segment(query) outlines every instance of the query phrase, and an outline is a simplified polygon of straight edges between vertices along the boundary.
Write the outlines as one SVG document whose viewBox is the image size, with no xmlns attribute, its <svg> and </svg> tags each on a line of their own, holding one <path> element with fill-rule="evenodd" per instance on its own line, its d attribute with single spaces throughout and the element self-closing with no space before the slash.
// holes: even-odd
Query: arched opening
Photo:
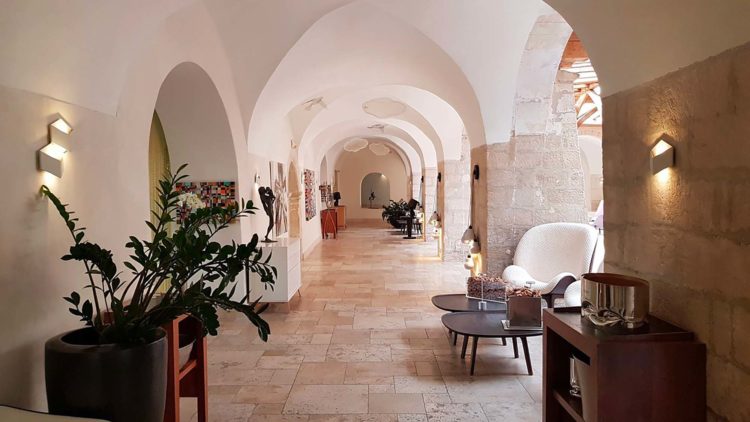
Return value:
<svg viewBox="0 0 750 422">
<path fill-rule="evenodd" d="M 205 202 L 210 201 L 214 204 L 227 204 L 238 199 L 236 195 L 238 178 L 238 171 L 232 135 L 222 100 L 213 82 L 201 67 L 193 63 L 185 62 L 177 66 L 167 75 L 160 88 L 156 103 L 154 125 L 160 123 L 163 142 L 160 152 L 168 151 L 169 164 L 173 169 L 187 162 L 186 174 L 190 176 L 183 182 L 182 189 L 192 191 L 200 195 Z M 218 235 L 220 241 L 240 240 L 241 232 L 239 222 L 235 222 Z M 151 146 L 149 161 L 157 159 L 159 152 L 151 156 Z M 153 138 L 155 150 L 159 142 Z"/>
<path fill-rule="evenodd" d="M 352 152 L 345 149 L 339 154 L 335 164 L 335 171 L 338 176 L 338 190 L 341 196 L 340 204 L 347 206 L 347 219 L 354 221 L 360 220 L 381 221 L 382 206 L 387 205 L 391 199 L 395 201 L 402 199 L 407 200 L 408 180 L 407 166 L 394 147 L 388 146 L 383 142 L 373 141 L 365 148 Z M 369 147 L 376 146 L 374 150 Z"/>
<path fill-rule="evenodd" d="M 488 273 L 499 273 L 512 262 L 518 242 L 529 229 L 542 224 L 559 222 L 588 223 L 594 216 L 597 207 L 592 205 L 592 189 L 601 185 L 591 187 L 591 173 L 586 174 L 585 165 L 589 164 L 589 172 L 594 160 L 583 154 L 578 132 L 594 133 L 598 129 L 601 133 L 601 107 L 599 97 L 600 90 L 595 73 L 582 44 L 568 23 L 552 9 L 538 17 L 530 32 L 520 62 L 515 99 L 512 136 L 510 142 L 490 145 L 491 152 L 498 160 L 488 160 L 488 173 L 499 170 L 499 179 L 491 181 L 500 188 L 488 192 L 487 206 L 488 222 L 485 255 Z M 587 145 L 586 151 L 598 156 L 597 162 L 601 164 L 601 145 L 596 152 L 593 145 Z"/>
<path fill-rule="evenodd" d="M 151 222 L 156 224 L 156 218 L 155 213 L 159 213 L 157 203 L 159 181 L 167 174 L 171 171 L 170 162 L 169 150 L 161 123 L 158 115 L 154 110 L 149 137 L 148 165 L 149 175 L 149 199 L 151 215 Z"/>
<path fill-rule="evenodd" d="M 360 204 L 362 208 L 373 209 L 380 209 L 388 204 L 391 199 L 390 194 L 390 183 L 387 177 L 382 173 L 369 173 L 361 180 L 360 197 Z"/>
</svg>

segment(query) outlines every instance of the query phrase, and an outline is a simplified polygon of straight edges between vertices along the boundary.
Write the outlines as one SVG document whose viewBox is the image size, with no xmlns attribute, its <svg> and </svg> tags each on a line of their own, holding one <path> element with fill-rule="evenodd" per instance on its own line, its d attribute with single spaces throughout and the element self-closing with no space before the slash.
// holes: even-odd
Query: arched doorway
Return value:
<svg viewBox="0 0 750 422">
<path fill-rule="evenodd" d="M 362 208 L 375 209 L 379 209 L 389 204 L 390 198 L 390 183 L 387 177 L 382 173 L 369 173 L 362 179 L 360 191 L 360 203 Z"/>
<path fill-rule="evenodd" d="M 184 181 L 191 184 L 189 189 L 194 189 L 205 198 L 210 197 L 214 203 L 225 203 L 237 199 L 238 170 L 232 134 L 222 100 L 214 84 L 206 72 L 197 64 L 186 62 L 178 65 L 167 75 L 160 88 L 156 103 L 149 150 L 150 175 L 154 175 L 164 169 L 165 152 L 168 159 L 169 167 L 174 168 L 187 163 L 186 173 L 189 177 Z M 233 240 L 241 241 L 240 222 L 235 222 L 217 235 L 217 241 L 228 242 Z M 150 173 L 152 160 L 155 173 Z"/>
</svg>

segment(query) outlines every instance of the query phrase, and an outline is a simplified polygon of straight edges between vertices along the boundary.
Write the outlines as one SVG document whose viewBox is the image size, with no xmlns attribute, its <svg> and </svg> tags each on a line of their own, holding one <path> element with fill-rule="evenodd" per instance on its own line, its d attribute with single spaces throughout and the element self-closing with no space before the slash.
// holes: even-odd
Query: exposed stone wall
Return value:
<svg viewBox="0 0 750 422">
<path fill-rule="evenodd" d="M 422 202 L 424 211 L 427 219 L 429 219 L 431 215 L 436 208 L 436 203 L 437 199 L 436 197 L 437 175 L 438 171 L 437 168 L 426 168 L 423 172 L 424 179 L 422 196 L 423 196 Z"/>
<path fill-rule="evenodd" d="M 547 108 L 535 107 L 533 119 L 525 115 L 527 129 L 513 136 L 510 142 L 490 145 L 486 149 L 486 164 L 487 168 L 486 195 L 487 206 L 486 221 L 487 240 L 482 252 L 486 271 L 491 274 L 498 274 L 511 263 L 516 245 L 526 231 L 536 225 L 554 222 L 585 222 L 587 217 L 584 190 L 583 171 L 579 149 L 572 83 L 576 75 L 559 71 L 550 96 L 536 100 Z M 531 125 L 534 120 L 541 123 Z"/>
<path fill-rule="evenodd" d="M 443 211 L 444 249 L 444 260 L 463 261 L 470 247 L 461 242 L 461 237 L 470 223 L 470 208 L 471 186 L 470 164 L 471 158 L 469 139 L 463 139 L 462 144 L 461 160 L 454 160 L 444 161 L 443 181 L 445 194 Z"/>
<path fill-rule="evenodd" d="M 633 89 L 604 98 L 604 192 L 606 203 L 606 269 L 634 275 L 650 280 L 651 313 L 697 333 L 699 340 L 707 344 L 708 354 L 707 376 L 709 420 L 750 421 L 750 282 L 750 79 L 750 43 Z M 675 166 L 656 175 L 649 173 L 649 152 L 662 133 L 670 136 L 676 152 Z"/>
</svg>

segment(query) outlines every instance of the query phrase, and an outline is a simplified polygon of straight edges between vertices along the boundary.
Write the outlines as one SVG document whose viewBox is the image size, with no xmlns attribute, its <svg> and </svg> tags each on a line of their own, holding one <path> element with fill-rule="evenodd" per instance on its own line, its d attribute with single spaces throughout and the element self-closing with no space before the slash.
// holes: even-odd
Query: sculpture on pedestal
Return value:
<svg viewBox="0 0 750 422">
<path fill-rule="evenodd" d="M 268 227 L 266 232 L 265 239 L 261 242 L 268 243 L 273 243 L 277 241 L 269 239 L 269 235 L 274 226 L 274 205 L 275 197 L 273 191 L 270 187 L 259 187 L 258 191 L 263 208 L 269 219 Z"/>
</svg>

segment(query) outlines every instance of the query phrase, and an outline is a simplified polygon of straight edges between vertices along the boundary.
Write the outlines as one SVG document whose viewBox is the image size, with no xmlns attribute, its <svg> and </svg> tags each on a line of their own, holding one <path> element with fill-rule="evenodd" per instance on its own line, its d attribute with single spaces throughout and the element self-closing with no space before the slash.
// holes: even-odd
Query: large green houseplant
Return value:
<svg viewBox="0 0 750 422">
<path fill-rule="evenodd" d="M 389 222 L 394 228 L 401 228 L 401 224 L 398 220 L 406 216 L 410 211 L 407 203 L 403 200 L 396 201 L 390 200 L 388 206 L 384 205 L 383 210 L 381 214 L 382 219 Z"/>
<path fill-rule="evenodd" d="M 186 313 L 202 322 L 206 334 L 215 335 L 220 324 L 217 309 L 241 312 L 255 326 L 261 339 L 267 340 L 271 328 L 259 315 L 267 308 L 246 296 L 240 301 L 233 299 L 237 276 L 245 270 L 258 274 L 267 288 L 272 288 L 277 270 L 269 264 L 270 255 L 264 257 L 256 235 L 246 244 L 233 243 L 224 245 L 215 241 L 215 235 L 235 220 L 253 214 L 256 209 L 250 201 L 228 207 L 198 207 L 188 210 L 179 225 L 175 219 L 178 210 L 187 211 L 176 185 L 185 178 L 182 165 L 174 174 L 167 174 L 158 187 L 158 212 L 153 212 L 154 222 L 145 221 L 151 232 L 151 240 L 142 240 L 132 235 L 125 246 L 131 251 L 129 260 L 124 262 L 125 272 L 119 270 L 110 251 L 88 241 L 73 212 L 44 185 L 40 192 L 52 202 L 68 228 L 74 244 L 62 259 L 80 261 L 85 269 L 85 293 L 73 292 L 64 299 L 71 304 L 69 311 L 84 323 L 86 327 L 50 339 L 46 346 L 46 379 L 50 411 L 62 414 L 97 417 L 113 421 L 160 421 L 163 417 L 166 382 L 166 343 L 161 326 Z"/>
</svg>

